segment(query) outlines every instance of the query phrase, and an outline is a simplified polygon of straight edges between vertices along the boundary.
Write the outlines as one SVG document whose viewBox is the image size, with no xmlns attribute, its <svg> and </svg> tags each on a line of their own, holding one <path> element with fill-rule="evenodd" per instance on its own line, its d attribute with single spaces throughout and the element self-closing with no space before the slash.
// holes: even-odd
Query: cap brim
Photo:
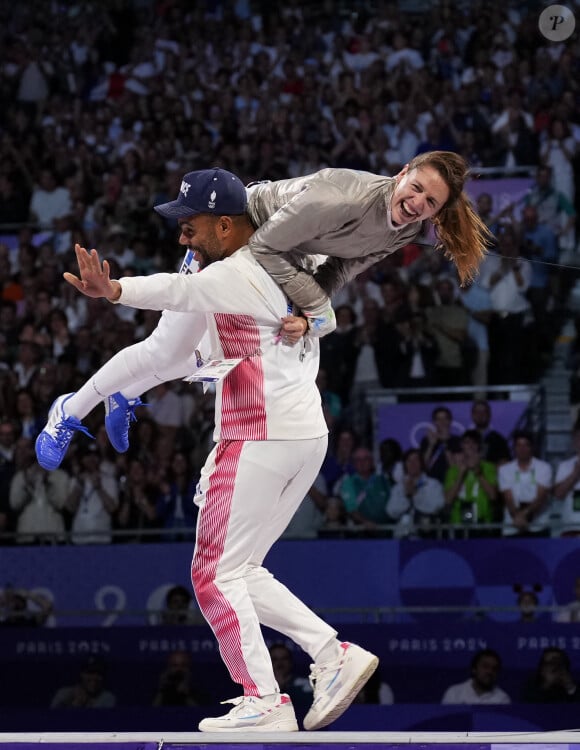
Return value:
<svg viewBox="0 0 580 750">
<path fill-rule="evenodd" d="M 170 218 L 183 218 L 197 214 L 198 212 L 176 201 L 172 201 L 167 203 L 158 205 L 153 207 L 156 212 L 165 217 Z"/>
</svg>

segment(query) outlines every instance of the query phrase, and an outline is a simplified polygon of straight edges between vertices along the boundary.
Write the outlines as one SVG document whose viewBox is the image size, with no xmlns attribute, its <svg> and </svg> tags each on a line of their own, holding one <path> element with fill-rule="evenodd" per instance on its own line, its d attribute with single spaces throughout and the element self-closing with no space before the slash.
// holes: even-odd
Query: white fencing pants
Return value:
<svg viewBox="0 0 580 750">
<path fill-rule="evenodd" d="M 67 412 L 82 419 L 106 397 L 120 391 L 128 399 L 134 399 L 162 382 L 183 378 L 193 373 L 196 368 L 195 350 L 204 348 L 201 341 L 207 329 L 205 314 L 175 312 L 166 310 L 162 313 L 158 325 L 147 338 L 118 352 L 95 373 L 67 402 Z M 207 356 L 209 351 L 202 352 Z"/>
<path fill-rule="evenodd" d="M 243 685 L 245 695 L 263 696 L 279 691 L 260 625 L 268 626 L 290 638 L 314 658 L 337 633 L 268 572 L 262 565 L 265 556 L 286 527 L 316 478 L 326 452 L 327 436 L 314 439 L 279 441 L 222 441 L 213 448 L 203 469 L 195 500 L 199 507 L 196 544 L 192 564 L 192 582 L 198 603 L 217 639 L 221 655 L 233 681 Z"/>
</svg>

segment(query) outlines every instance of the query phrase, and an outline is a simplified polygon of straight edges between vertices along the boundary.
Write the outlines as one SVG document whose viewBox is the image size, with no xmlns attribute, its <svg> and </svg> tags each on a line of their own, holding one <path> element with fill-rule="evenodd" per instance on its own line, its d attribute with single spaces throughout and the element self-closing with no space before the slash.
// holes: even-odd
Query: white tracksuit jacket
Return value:
<svg viewBox="0 0 580 750">
<path fill-rule="evenodd" d="M 227 259 L 211 264 L 199 274 L 157 274 L 145 277 L 129 277 L 120 279 L 122 291 L 119 303 L 145 309 L 206 313 L 212 359 L 245 357 L 243 361 L 216 387 L 216 417 L 215 440 L 270 440 L 307 439 L 328 434 L 315 381 L 319 363 L 319 349 L 317 340 L 308 338 L 292 347 L 273 341 L 287 312 L 287 298 L 274 281 L 258 263 L 247 249 L 241 249 Z"/>
</svg>

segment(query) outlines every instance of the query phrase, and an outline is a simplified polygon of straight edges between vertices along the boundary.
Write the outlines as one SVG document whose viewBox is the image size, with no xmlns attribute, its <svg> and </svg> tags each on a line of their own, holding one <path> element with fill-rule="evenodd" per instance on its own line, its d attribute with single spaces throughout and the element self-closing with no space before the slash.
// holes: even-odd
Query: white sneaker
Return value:
<svg viewBox="0 0 580 750">
<path fill-rule="evenodd" d="M 231 703 L 235 705 L 225 716 L 203 719 L 199 724 L 198 729 L 202 732 L 219 732 L 248 731 L 252 732 L 285 731 L 298 731 L 298 726 L 290 697 L 285 694 L 280 694 L 279 700 L 273 703 L 257 697 L 245 696 L 224 701 L 221 704 Z"/>
<path fill-rule="evenodd" d="M 315 664 L 311 666 L 310 682 L 313 688 L 314 696 L 312 705 L 304 720 L 304 728 L 309 731 L 319 729 L 326 726 L 343 714 L 376 669 L 379 661 L 375 655 L 352 643 L 342 642 L 336 660 L 319 665 Z"/>
<path fill-rule="evenodd" d="M 75 431 L 81 432 L 92 438 L 92 436 L 78 418 L 66 414 L 65 403 L 75 394 L 69 393 L 57 397 L 50 408 L 47 423 L 35 440 L 35 450 L 38 462 L 44 469 L 51 471 L 58 468 L 65 456 L 67 450 Z"/>
</svg>

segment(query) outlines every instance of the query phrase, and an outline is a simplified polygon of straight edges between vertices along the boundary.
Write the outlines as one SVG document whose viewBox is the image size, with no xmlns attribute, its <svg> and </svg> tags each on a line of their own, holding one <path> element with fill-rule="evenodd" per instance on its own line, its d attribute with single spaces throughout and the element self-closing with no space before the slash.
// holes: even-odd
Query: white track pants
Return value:
<svg viewBox="0 0 580 750">
<path fill-rule="evenodd" d="M 269 654 L 260 627 L 265 625 L 289 637 L 313 658 L 337 633 L 269 573 L 262 565 L 265 556 L 286 527 L 316 478 L 326 452 L 327 440 L 325 436 L 317 439 L 280 441 L 222 441 L 215 446 L 204 466 L 195 500 L 199 507 L 196 544 L 192 564 L 192 583 L 200 607 L 217 638 L 221 655 L 233 681 L 241 684 L 246 695 L 267 695 L 278 691 Z"/>
</svg>

